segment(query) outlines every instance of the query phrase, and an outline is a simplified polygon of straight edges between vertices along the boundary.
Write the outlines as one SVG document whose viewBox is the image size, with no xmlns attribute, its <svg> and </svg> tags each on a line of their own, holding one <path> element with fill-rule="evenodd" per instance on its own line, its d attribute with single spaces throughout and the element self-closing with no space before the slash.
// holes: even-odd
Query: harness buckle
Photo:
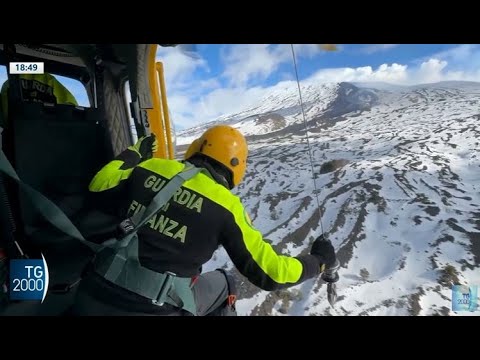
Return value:
<svg viewBox="0 0 480 360">
<path fill-rule="evenodd" d="M 176 276 L 176 274 L 172 272 L 167 271 L 164 273 L 165 277 L 162 286 L 156 299 L 152 300 L 152 304 L 159 306 L 163 306 L 167 297 L 168 293 L 172 286 L 172 284 Z"/>
<path fill-rule="evenodd" d="M 124 220 L 117 226 L 117 228 L 122 236 L 125 236 L 129 234 L 134 230 L 135 226 L 131 218 L 128 218 Z"/>
<path fill-rule="evenodd" d="M 79 279 L 74 282 L 70 284 L 68 283 L 62 283 L 53 285 L 49 290 L 51 293 L 56 294 L 65 294 L 67 293 L 81 281 L 81 279 Z"/>
</svg>

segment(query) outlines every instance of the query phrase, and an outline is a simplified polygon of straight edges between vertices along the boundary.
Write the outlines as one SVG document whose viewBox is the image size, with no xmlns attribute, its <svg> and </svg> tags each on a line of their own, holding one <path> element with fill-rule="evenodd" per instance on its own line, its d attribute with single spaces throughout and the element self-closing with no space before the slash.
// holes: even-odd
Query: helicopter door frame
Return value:
<svg viewBox="0 0 480 360">
<path fill-rule="evenodd" d="M 149 88 L 152 99 L 153 108 L 146 110 L 149 121 L 151 132 L 155 134 L 158 140 L 158 149 L 153 156 L 158 158 L 175 159 L 175 151 L 172 136 L 172 126 L 169 113 L 163 63 L 156 61 L 157 44 L 151 44 L 149 51 L 147 64 L 148 68 L 148 76 Z"/>
</svg>

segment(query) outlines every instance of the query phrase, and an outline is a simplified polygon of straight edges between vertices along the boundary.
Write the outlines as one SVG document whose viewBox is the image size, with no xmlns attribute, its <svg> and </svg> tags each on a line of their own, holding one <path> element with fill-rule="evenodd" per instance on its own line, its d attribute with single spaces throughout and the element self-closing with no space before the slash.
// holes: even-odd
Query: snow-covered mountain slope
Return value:
<svg viewBox="0 0 480 360">
<path fill-rule="evenodd" d="M 291 82 L 289 86 L 277 88 L 261 99 L 257 103 L 238 113 L 225 115 L 212 122 L 181 131 L 178 141 L 179 145 L 189 143 L 203 132 L 209 126 L 215 123 L 228 124 L 240 129 L 246 135 L 262 135 L 275 132 L 295 124 L 303 123 L 302 110 L 299 101 L 298 86 Z M 313 119 L 324 113 L 328 108 L 330 112 L 337 112 L 351 111 L 368 107 L 375 102 L 376 96 L 372 90 L 359 88 L 347 83 L 333 84 L 319 84 L 310 83 L 302 85 L 302 93 L 304 109 L 307 117 Z"/>
<path fill-rule="evenodd" d="M 310 89 L 303 89 L 317 187 L 323 228 L 335 247 L 341 264 L 337 306 L 332 310 L 327 301 L 325 284 L 319 279 L 311 279 L 298 286 L 274 292 L 261 291 L 236 272 L 240 291 L 238 306 L 240 314 L 297 315 L 452 315 L 451 284 L 480 285 L 480 83 L 449 82 L 391 90 L 367 89 L 346 83 L 314 86 Z M 282 128 L 269 128 L 260 136 L 249 136 L 250 154 L 247 174 L 243 183 L 235 190 L 250 213 L 254 224 L 275 246 L 277 250 L 294 256 L 309 251 L 313 239 L 321 233 L 320 216 L 315 198 L 309 154 L 303 124 L 292 120 L 281 124 Z M 241 114 L 260 117 L 294 108 L 294 99 L 288 98 L 283 109 L 281 98 L 276 97 L 271 108 L 247 109 Z M 220 267 L 234 268 L 223 249 L 219 249 L 204 270 Z M 232 123 L 241 130 L 251 134 L 254 128 L 249 119 L 239 114 Z M 205 127 L 192 130 L 187 136 L 198 136 Z M 318 98 L 323 100 L 316 103 L 315 89 L 323 89 Z M 460 314 L 480 315 L 480 311 Z"/>
</svg>

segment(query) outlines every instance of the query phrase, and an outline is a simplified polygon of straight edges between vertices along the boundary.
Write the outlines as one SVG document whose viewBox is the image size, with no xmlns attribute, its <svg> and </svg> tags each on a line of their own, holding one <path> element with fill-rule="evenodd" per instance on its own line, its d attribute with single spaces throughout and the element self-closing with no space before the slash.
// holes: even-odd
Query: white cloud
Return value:
<svg viewBox="0 0 480 360">
<path fill-rule="evenodd" d="M 389 50 L 394 48 L 398 46 L 398 44 L 371 44 L 373 45 L 368 45 L 361 48 L 360 47 L 360 52 L 367 54 L 371 54 L 375 53 Z"/>
<path fill-rule="evenodd" d="M 157 61 L 161 61 L 164 65 L 165 77 L 167 85 L 167 90 L 181 88 L 188 85 L 191 80 L 191 76 L 197 69 L 202 68 L 208 71 L 208 65 L 204 58 L 198 57 L 194 58 L 187 55 L 179 49 L 175 47 L 159 47 L 157 54 Z"/>
<path fill-rule="evenodd" d="M 169 98 L 169 105 L 170 109 L 174 109 L 174 121 L 178 124 L 178 128 L 187 128 L 206 121 L 211 121 L 225 114 L 234 113 L 241 110 L 262 98 L 267 90 L 260 87 L 243 88 L 245 87 L 232 87 L 226 88 L 216 89 L 200 97 L 191 97 L 180 95 L 174 95 Z"/>
<path fill-rule="evenodd" d="M 470 70 L 464 65 L 465 70 L 457 70 L 462 68 L 457 60 L 457 69 L 451 66 L 450 62 L 437 58 L 430 58 L 413 67 L 394 63 L 392 64 L 383 64 L 375 69 L 370 66 L 354 68 L 333 68 L 320 70 L 311 76 L 307 81 L 326 82 L 384 82 L 403 85 L 410 85 L 436 82 L 453 80 L 474 81 L 480 81 L 480 64 Z M 444 55 L 443 58 L 453 57 L 453 54 Z M 460 58 L 460 55 L 455 58 Z"/>
<path fill-rule="evenodd" d="M 227 78 L 232 86 L 245 86 L 253 77 L 257 80 L 263 80 L 276 71 L 281 63 L 287 61 L 291 54 L 289 45 L 246 44 L 234 45 L 230 47 L 222 54 L 222 58 L 225 68 L 223 76 Z"/>
<path fill-rule="evenodd" d="M 420 67 L 416 72 L 416 77 L 415 75 L 416 80 L 422 83 L 431 83 L 446 80 L 448 76 L 448 73 L 442 73 L 446 67 L 448 63 L 444 61 L 437 59 L 432 58 L 425 62 L 421 63 Z"/>
<path fill-rule="evenodd" d="M 431 56 L 437 58 L 446 60 L 451 62 L 455 62 L 459 61 L 464 62 L 468 60 L 474 53 L 479 51 L 479 46 L 470 44 L 464 44 L 455 47 L 435 54 Z"/>
<path fill-rule="evenodd" d="M 460 47 L 456 48 L 458 52 L 455 51 L 443 54 L 443 56 L 436 55 L 422 62 L 418 67 L 414 69 L 408 74 L 409 84 L 416 84 L 455 80 L 460 81 L 480 81 L 480 54 L 479 50 L 470 53 L 471 57 L 465 57 L 461 54 L 466 48 Z M 477 58 L 478 60 L 476 64 L 472 63 L 472 58 Z M 463 56 L 466 61 L 459 61 Z"/>
<path fill-rule="evenodd" d="M 370 66 L 354 68 L 338 68 L 324 69 L 320 70 L 311 76 L 307 81 L 324 82 L 377 82 L 381 81 L 382 82 L 403 83 L 407 81 L 407 65 L 400 65 L 395 63 L 391 65 L 383 64 L 376 69 L 375 70 Z"/>
<path fill-rule="evenodd" d="M 168 104 L 170 109 L 177 109 L 176 112 L 179 113 L 191 113 L 190 109 L 191 107 L 192 102 L 192 98 L 188 96 L 180 94 L 173 94 L 168 96 Z"/>
<path fill-rule="evenodd" d="M 256 87 L 246 88 L 238 87 L 236 88 L 216 89 L 200 100 L 199 104 L 199 108 L 206 118 L 205 120 L 209 119 L 213 120 L 217 117 L 227 113 L 233 113 L 242 110 L 247 106 L 261 99 L 265 93 L 265 88 Z"/>
<path fill-rule="evenodd" d="M 290 62 L 293 65 L 292 53 L 290 44 L 279 44 L 275 45 L 263 44 L 244 44 L 240 45 L 231 45 L 222 55 L 222 59 L 225 66 L 225 69 L 222 75 L 227 78 L 232 87 L 248 85 L 252 79 L 259 81 L 267 79 L 272 74 L 277 71 L 281 64 Z M 313 57 L 321 51 L 318 44 L 295 44 L 294 49 L 297 58 L 302 57 Z"/>
<path fill-rule="evenodd" d="M 449 69 L 452 70 L 472 72 L 477 72 L 480 68 L 480 45 L 470 44 L 463 44 L 447 50 L 435 54 L 429 57 L 447 61 Z M 426 61 L 429 59 L 421 59 L 421 61 Z"/>
</svg>

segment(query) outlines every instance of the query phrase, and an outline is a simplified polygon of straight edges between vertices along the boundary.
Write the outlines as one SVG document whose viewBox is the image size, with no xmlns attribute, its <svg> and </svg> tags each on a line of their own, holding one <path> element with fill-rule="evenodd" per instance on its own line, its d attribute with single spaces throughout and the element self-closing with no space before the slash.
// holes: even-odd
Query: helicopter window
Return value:
<svg viewBox="0 0 480 360">
<path fill-rule="evenodd" d="M 2 84 L 6 81 L 7 77 L 6 67 L 2 65 L 0 65 L 0 84 Z"/>
<path fill-rule="evenodd" d="M 58 75 L 52 74 L 58 81 L 62 85 L 71 93 L 79 106 L 86 107 L 90 107 L 91 105 L 87 93 L 86 89 L 82 83 L 78 80 Z M 0 65 L 0 89 L 8 78 L 6 66 Z"/>
<path fill-rule="evenodd" d="M 57 79 L 63 86 L 69 90 L 76 100 L 78 105 L 84 107 L 90 107 L 91 105 L 87 93 L 86 89 L 83 84 L 79 81 L 75 79 L 70 78 L 58 75 L 54 75 Z"/>
</svg>

